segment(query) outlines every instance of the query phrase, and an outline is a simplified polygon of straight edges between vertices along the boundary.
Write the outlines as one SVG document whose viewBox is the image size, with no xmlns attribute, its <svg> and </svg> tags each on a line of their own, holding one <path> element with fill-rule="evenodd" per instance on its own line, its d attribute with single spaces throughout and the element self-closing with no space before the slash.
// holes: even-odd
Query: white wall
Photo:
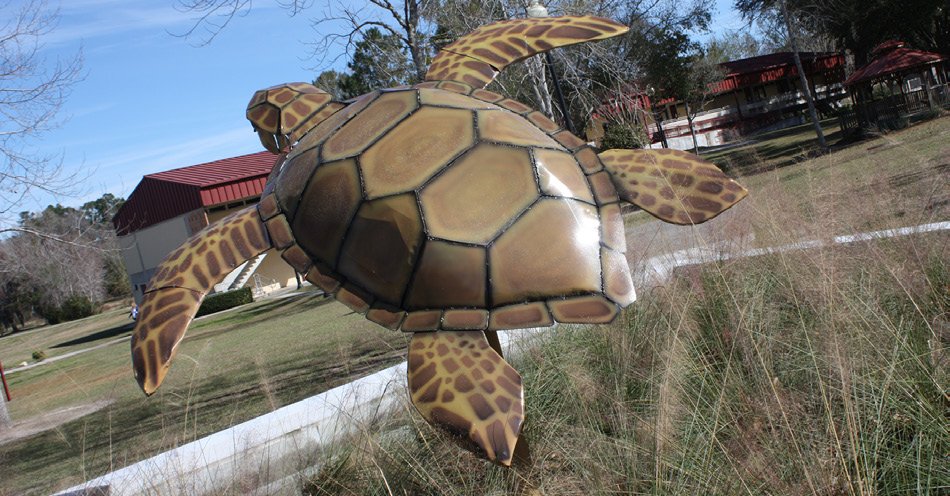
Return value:
<svg viewBox="0 0 950 496">
<path fill-rule="evenodd" d="M 133 295 L 137 302 L 141 301 L 145 287 L 157 267 L 167 255 L 176 249 L 192 235 L 189 220 L 194 224 L 194 216 L 205 216 L 202 208 L 193 211 L 148 227 L 118 238 L 123 260 L 133 289 Z M 271 250 L 257 270 L 267 285 L 274 281 L 283 287 L 296 283 L 293 270 L 280 256 L 276 250 Z M 232 209 L 225 211 L 218 211 L 207 214 L 208 221 L 215 222 L 236 210 Z M 245 285 L 253 285 L 253 279 L 249 279 Z"/>
<path fill-rule="evenodd" d="M 123 260 L 133 288 L 133 296 L 139 303 L 144 293 L 144 288 L 154 271 L 161 261 L 190 237 L 187 220 L 193 211 L 182 215 L 142 229 L 125 236 L 118 237 Z"/>
</svg>

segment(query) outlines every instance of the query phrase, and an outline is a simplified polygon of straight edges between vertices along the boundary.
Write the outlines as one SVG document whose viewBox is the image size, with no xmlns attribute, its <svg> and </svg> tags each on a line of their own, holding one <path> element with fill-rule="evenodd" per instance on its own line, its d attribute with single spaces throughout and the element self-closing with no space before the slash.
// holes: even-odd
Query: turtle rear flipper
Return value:
<svg viewBox="0 0 950 496">
<path fill-rule="evenodd" d="M 222 219 L 193 237 L 180 248 L 165 258 L 150 281 L 141 306 L 140 315 L 133 333 L 131 343 L 134 373 L 137 381 L 147 395 L 153 394 L 163 381 L 175 352 L 205 295 L 230 272 L 246 261 L 270 249 L 271 243 L 256 206 L 251 206 Z"/>
<path fill-rule="evenodd" d="M 521 429 L 524 416 L 522 383 L 521 376 L 491 347 L 483 331 L 439 331 L 413 333 L 408 358 L 408 381 L 412 403 L 428 421 L 476 445 L 488 459 L 505 466 L 510 466 Z"/>
<path fill-rule="evenodd" d="M 669 149 L 647 150 L 614 150 L 606 150 L 598 155 L 610 174 L 621 198 L 634 204 L 663 221 L 680 225 L 699 224 L 715 217 L 747 196 L 747 190 L 738 183 L 727 176 L 715 165 L 691 153 Z"/>
<path fill-rule="evenodd" d="M 554 48 L 603 39 L 620 35 L 628 31 L 628 27 L 608 19 L 590 16 L 564 16 L 562 17 L 513 19 L 482 26 L 443 48 L 432 62 L 426 75 L 426 81 L 455 81 L 465 83 L 475 88 L 484 88 L 508 65 Z"/>
</svg>

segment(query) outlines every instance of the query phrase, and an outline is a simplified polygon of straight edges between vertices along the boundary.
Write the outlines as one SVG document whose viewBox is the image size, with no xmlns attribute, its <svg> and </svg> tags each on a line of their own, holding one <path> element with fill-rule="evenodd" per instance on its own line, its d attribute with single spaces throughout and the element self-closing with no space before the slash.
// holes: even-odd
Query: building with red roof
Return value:
<svg viewBox="0 0 950 496">
<path fill-rule="evenodd" d="M 802 122 L 806 104 L 792 52 L 780 52 L 721 63 L 724 78 L 709 86 L 709 99 L 703 110 L 695 114 L 694 125 L 700 146 L 716 145 L 751 132 L 794 125 Z M 845 57 L 839 53 L 801 52 L 800 56 L 805 74 L 820 111 L 830 113 L 839 101 L 847 96 L 843 84 L 845 77 Z M 684 103 L 668 98 L 652 103 L 648 95 L 642 93 L 634 97 L 622 99 L 624 103 L 638 105 L 654 122 L 653 115 L 657 116 L 671 148 L 687 149 L 693 147 Z M 609 125 L 611 114 L 618 112 L 616 98 L 598 109 L 595 117 Z M 654 123 L 648 127 L 655 143 L 660 142 L 660 134 Z"/>
<path fill-rule="evenodd" d="M 277 159 L 275 155 L 266 151 L 145 175 L 116 214 L 113 220 L 136 300 L 143 295 L 148 281 L 161 261 L 187 239 L 208 225 L 243 207 L 258 203 L 267 179 Z M 280 259 L 279 255 L 272 255 L 271 250 L 233 271 L 215 290 L 232 289 L 250 284 L 281 288 L 296 279 L 293 270 Z"/>
</svg>

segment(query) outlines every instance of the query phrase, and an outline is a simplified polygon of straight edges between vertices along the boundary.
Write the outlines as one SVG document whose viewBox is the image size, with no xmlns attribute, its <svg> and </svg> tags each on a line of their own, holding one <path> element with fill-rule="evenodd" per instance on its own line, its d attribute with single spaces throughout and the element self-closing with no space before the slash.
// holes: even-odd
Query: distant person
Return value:
<svg viewBox="0 0 950 496">
<path fill-rule="evenodd" d="M 137 319 L 139 312 L 138 304 L 134 303 L 133 304 L 130 311 L 129 316 L 133 321 L 137 321 Z"/>
</svg>

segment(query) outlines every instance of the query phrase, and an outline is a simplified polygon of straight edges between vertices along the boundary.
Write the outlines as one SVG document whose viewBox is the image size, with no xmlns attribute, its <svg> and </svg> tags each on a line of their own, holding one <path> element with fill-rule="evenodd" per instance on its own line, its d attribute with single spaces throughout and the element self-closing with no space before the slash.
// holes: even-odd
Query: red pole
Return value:
<svg viewBox="0 0 950 496">
<path fill-rule="evenodd" d="M 12 401 L 9 393 L 9 388 L 3 370 L 2 362 L 0 362 L 0 380 L 2 380 L 4 392 L 6 397 L 6 401 Z"/>
</svg>

